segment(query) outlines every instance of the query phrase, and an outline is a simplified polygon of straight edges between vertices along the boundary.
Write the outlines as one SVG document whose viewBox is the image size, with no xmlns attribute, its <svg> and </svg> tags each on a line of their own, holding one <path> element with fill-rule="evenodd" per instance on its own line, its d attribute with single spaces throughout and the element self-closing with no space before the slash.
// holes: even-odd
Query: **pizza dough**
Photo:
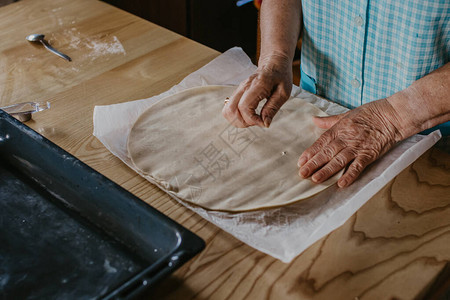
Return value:
<svg viewBox="0 0 450 300">
<path fill-rule="evenodd" d="M 274 119 L 269 129 L 257 127 L 235 128 L 221 114 L 225 98 L 230 96 L 236 87 L 220 86 L 208 86 L 189 89 L 170 96 L 153 105 L 140 116 L 132 128 L 128 138 L 128 153 L 135 167 L 141 175 L 177 198 L 211 210 L 232 211 L 246 211 L 285 205 L 307 198 L 323 190 L 337 181 L 342 172 L 321 184 L 315 184 L 309 179 L 302 179 L 298 174 L 297 160 L 301 153 L 317 139 L 323 131 L 315 126 L 312 121 L 312 116 L 325 115 L 321 110 L 303 100 L 295 98 L 288 100 Z"/>
</svg>

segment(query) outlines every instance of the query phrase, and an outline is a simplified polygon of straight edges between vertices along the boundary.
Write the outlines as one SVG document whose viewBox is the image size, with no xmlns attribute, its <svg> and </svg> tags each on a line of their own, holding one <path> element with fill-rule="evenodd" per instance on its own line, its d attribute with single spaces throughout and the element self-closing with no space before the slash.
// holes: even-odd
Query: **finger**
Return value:
<svg viewBox="0 0 450 300">
<path fill-rule="evenodd" d="M 261 111 L 261 117 L 264 123 L 264 125 L 267 129 L 269 127 L 274 117 L 281 107 L 289 98 L 289 96 L 282 85 L 278 85 L 276 89 L 264 105 Z"/>
<path fill-rule="evenodd" d="M 325 146 L 329 144 L 329 142 L 333 139 L 332 137 L 332 133 L 329 131 L 327 131 L 321 135 L 314 143 L 301 154 L 298 160 L 297 166 L 301 168 L 302 167 L 315 155 Z"/>
<path fill-rule="evenodd" d="M 261 79 L 255 79 L 252 83 L 249 89 L 246 90 L 242 96 L 241 100 L 238 105 L 238 109 L 245 122 L 249 125 L 256 125 L 264 127 L 264 123 L 260 116 L 256 112 L 259 102 L 266 98 L 269 98 L 272 90 L 272 85 L 269 81 Z"/>
<path fill-rule="evenodd" d="M 237 111 L 234 119 L 231 121 L 230 122 L 232 125 L 238 128 L 246 128 L 250 126 L 250 125 L 247 124 L 242 117 L 239 111 Z"/>
<path fill-rule="evenodd" d="M 240 101 L 245 90 L 245 87 L 240 85 L 234 92 L 227 103 L 224 106 L 222 110 L 222 114 L 230 123 L 236 127 L 240 128 L 244 128 L 249 126 L 244 120 L 241 115 L 237 107 L 238 107 L 239 100 Z"/>
<path fill-rule="evenodd" d="M 355 158 L 355 154 L 347 149 L 340 152 L 324 166 L 322 168 L 312 175 L 312 181 L 316 183 L 321 183 L 325 181 L 338 172 L 343 169 Z"/>
<path fill-rule="evenodd" d="M 359 176 L 366 167 L 376 159 L 368 155 L 362 154 L 361 154 L 356 157 L 342 177 L 338 180 L 338 185 L 340 188 L 348 186 L 354 182 Z"/>
<path fill-rule="evenodd" d="M 328 129 L 330 128 L 340 120 L 348 114 L 346 113 L 342 114 L 337 115 L 321 117 L 317 116 L 313 117 L 313 121 L 317 127 L 324 129 Z"/>
<path fill-rule="evenodd" d="M 350 155 L 349 151 L 342 151 L 346 146 L 343 142 L 338 139 L 336 139 L 324 147 L 315 155 L 299 170 L 301 175 L 304 177 L 308 177 L 314 174 L 313 181 L 317 182 L 324 177 L 328 178 L 332 174 L 327 174 L 330 172 L 324 172 L 330 168 L 325 165 L 329 164 L 339 153 L 340 154 L 339 159 L 343 158 L 342 155 L 350 156 L 346 163 L 350 162 L 355 156 Z"/>
<path fill-rule="evenodd" d="M 341 150 L 345 148 L 345 144 L 339 140 L 334 140 L 327 145 L 326 145 L 311 158 L 300 168 L 299 173 L 302 177 L 307 178 L 313 174 L 323 166 L 330 162 L 337 154 L 341 152 Z M 315 179 L 319 179 L 318 176 L 321 178 L 323 176 L 317 175 Z M 347 162 L 351 161 L 354 157 L 353 155 Z M 346 151 L 344 153 L 348 155 Z"/>
<path fill-rule="evenodd" d="M 260 93 L 256 93 L 252 90 L 249 90 L 244 93 L 243 98 L 238 105 L 238 109 L 243 119 L 248 125 L 253 126 L 253 125 L 264 126 L 264 123 L 261 118 L 256 112 L 256 109 L 260 101 L 261 101 L 265 98 Z"/>
</svg>

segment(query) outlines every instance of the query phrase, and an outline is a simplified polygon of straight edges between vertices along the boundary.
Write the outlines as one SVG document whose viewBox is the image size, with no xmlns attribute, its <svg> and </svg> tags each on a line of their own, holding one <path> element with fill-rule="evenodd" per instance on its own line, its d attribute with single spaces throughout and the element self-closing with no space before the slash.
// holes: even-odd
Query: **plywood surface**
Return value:
<svg viewBox="0 0 450 300">
<path fill-rule="evenodd" d="M 177 203 L 157 188 L 141 178 L 110 153 L 92 134 L 92 115 L 94 106 L 150 97 L 166 90 L 220 54 L 215 51 L 101 2 L 93 0 L 25 0 L 0 8 L 0 106 L 26 101 L 51 101 L 52 109 L 36 114 L 28 125 L 162 212 L 201 236 L 207 243 L 207 248 L 154 290 L 155 299 L 411 299 L 423 297 L 436 277 L 450 259 L 450 155 L 435 149 L 427 152 L 386 186 L 341 227 L 313 245 L 290 264 L 284 264 L 247 246 Z M 38 45 L 32 45 L 24 39 L 29 33 L 44 33 L 55 47 L 73 58 L 73 62 L 69 63 L 53 55 Z"/>
</svg>

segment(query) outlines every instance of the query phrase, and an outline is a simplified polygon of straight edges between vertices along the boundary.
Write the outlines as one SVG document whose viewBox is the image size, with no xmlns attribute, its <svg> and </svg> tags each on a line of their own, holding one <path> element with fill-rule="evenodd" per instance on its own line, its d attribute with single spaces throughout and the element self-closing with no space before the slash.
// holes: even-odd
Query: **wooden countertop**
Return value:
<svg viewBox="0 0 450 300">
<path fill-rule="evenodd" d="M 450 259 L 450 155 L 432 148 L 387 185 L 341 227 L 317 242 L 289 264 L 285 264 L 246 245 L 177 203 L 160 190 L 140 177 L 109 152 L 92 134 L 92 118 L 94 106 L 145 98 L 161 93 L 220 54 L 211 49 L 101 2 L 93 0 L 23 0 L 0 9 L 0 106 L 27 101 L 51 101 L 52 109 L 34 115 L 34 120 L 26 124 L 159 210 L 199 235 L 207 242 L 206 249 L 158 286 L 154 292 L 157 299 L 410 299 L 423 297 Z M 54 47 L 72 57 L 73 62 L 69 63 L 38 46 L 24 40 L 29 33 L 44 33 Z"/>
</svg>

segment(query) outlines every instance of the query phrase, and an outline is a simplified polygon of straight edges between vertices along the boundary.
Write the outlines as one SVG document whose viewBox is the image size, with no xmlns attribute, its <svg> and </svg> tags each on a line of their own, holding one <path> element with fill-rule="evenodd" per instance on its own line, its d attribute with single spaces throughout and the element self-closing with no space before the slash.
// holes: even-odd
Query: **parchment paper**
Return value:
<svg viewBox="0 0 450 300">
<path fill-rule="evenodd" d="M 343 224 L 365 203 L 385 185 L 439 140 L 441 135 L 438 130 L 426 136 L 416 135 L 400 143 L 375 163 L 370 166 L 356 182 L 349 187 L 340 189 L 335 185 L 317 195 L 306 200 L 283 207 L 268 210 L 240 213 L 215 212 L 192 206 L 175 198 L 176 200 L 245 243 L 284 262 L 288 263 L 315 242 Z M 246 54 L 239 48 L 232 48 L 186 78 L 166 92 L 150 98 L 106 106 L 96 106 L 94 110 L 94 134 L 105 146 L 111 152 L 131 168 L 133 168 L 127 152 L 127 138 L 132 126 L 139 115 L 152 105 L 166 96 L 194 86 L 215 85 L 236 85 L 253 73 L 256 69 Z M 312 103 L 330 115 L 345 112 L 347 109 L 304 91 L 294 85 L 292 95 Z"/>
</svg>

